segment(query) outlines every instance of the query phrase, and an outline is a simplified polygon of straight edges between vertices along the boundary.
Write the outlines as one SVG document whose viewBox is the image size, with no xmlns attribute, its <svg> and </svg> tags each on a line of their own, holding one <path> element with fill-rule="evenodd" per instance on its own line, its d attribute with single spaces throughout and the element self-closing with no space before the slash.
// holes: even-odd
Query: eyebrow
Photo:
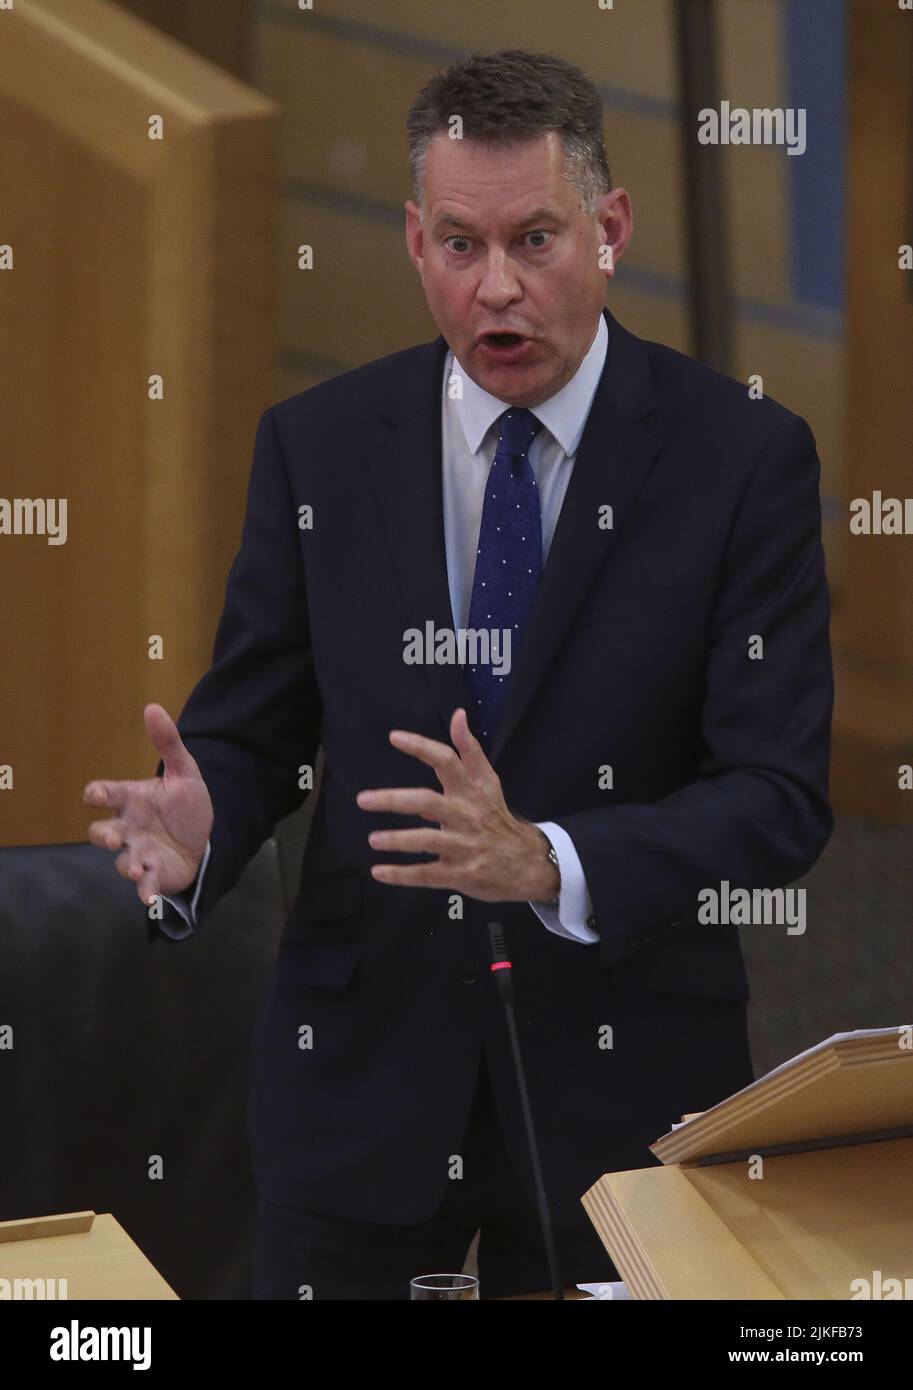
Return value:
<svg viewBox="0 0 913 1390">
<path fill-rule="evenodd" d="M 553 222 L 564 226 L 564 218 L 554 209 L 544 206 L 532 211 L 519 222 L 515 224 L 513 230 L 518 231 L 531 225 L 543 222 Z M 432 228 L 436 231 L 446 226 L 462 231 L 472 231 L 471 225 L 463 221 L 454 214 L 447 212 L 442 212 L 433 219 Z"/>
</svg>

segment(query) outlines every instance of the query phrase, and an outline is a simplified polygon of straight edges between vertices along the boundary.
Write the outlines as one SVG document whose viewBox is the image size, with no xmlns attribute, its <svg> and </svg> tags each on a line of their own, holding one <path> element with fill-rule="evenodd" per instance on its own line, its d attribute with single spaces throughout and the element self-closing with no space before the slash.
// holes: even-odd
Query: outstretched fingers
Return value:
<svg viewBox="0 0 913 1390">
<path fill-rule="evenodd" d="M 101 848 L 111 851 L 115 851 L 124 847 L 127 837 L 127 822 L 123 819 L 115 817 L 109 819 L 92 822 L 89 827 L 88 832 L 90 842 Z"/>
<path fill-rule="evenodd" d="M 148 906 L 153 898 L 159 894 L 159 866 L 155 855 L 142 855 L 135 847 L 127 846 L 114 861 L 116 869 L 120 876 L 135 884 L 141 901 Z"/>
<path fill-rule="evenodd" d="M 96 780 L 89 783 L 84 790 L 83 799 L 88 805 L 114 810 L 123 810 L 126 804 L 130 784 L 122 781 L 106 780 Z"/>
</svg>

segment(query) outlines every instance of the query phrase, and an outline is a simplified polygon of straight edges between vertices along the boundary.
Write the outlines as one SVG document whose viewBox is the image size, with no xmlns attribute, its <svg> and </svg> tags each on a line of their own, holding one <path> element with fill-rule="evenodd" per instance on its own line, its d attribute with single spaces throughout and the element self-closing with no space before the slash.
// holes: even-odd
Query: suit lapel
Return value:
<svg viewBox="0 0 913 1390">
<path fill-rule="evenodd" d="M 411 372 L 401 397 L 384 407 L 381 430 L 373 446 L 372 464 L 369 471 L 378 510 L 383 522 L 400 591 L 403 629 L 417 628 L 424 633 L 426 622 L 433 622 L 435 630 L 456 628 L 449 592 L 443 511 L 441 404 L 442 377 L 448 344 L 441 336 L 425 348 L 418 367 Z M 423 666 L 444 724 L 445 738 L 449 742 L 449 722 L 456 707 L 470 708 L 471 693 L 462 666 L 436 663 Z"/>
<path fill-rule="evenodd" d="M 537 691 L 598 571 L 615 554 L 626 517 L 661 443 L 642 423 L 654 409 L 655 398 L 645 344 L 628 332 L 605 310 L 610 335 L 606 361 L 582 437 L 523 644 L 511 672 L 501 719 L 491 748 L 490 761 L 494 764 Z M 448 345 L 441 336 L 425 349 L 400 399 L 383 407 L 379 432 L 372 444 L 369 476 L 389 544 L 401 594 L 404 629 L 433 622 L 435 630 L 455 628 L 449 593 L 443 514 L 441 419 L 442 373 Z M 456 707 L 471 709 L 471 692 L 461 666 L 434 663 L 424 666 L 445 730 Z M 600 508 L 608 504 L 614 509 L 612 530 L 599 527 Z"/>
</svg>

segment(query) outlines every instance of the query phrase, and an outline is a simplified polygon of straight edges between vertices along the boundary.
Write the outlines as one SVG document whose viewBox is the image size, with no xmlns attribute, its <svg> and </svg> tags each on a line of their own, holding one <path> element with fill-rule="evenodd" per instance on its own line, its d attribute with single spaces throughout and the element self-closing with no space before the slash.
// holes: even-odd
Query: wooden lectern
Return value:
<svg viewBox="0 0 913 1390">
<path fill-rule="evenodd" d="M 837 1299 L 901 1297 L 913 1282 L 913 1027 L 900 1027 L 834 1035 L 704 1113 L 689 1117 L 650 1147 L 665 1166 L 606 1174 L 585 1193 L 581 1200 L 634 1299 Z"/>
<path fill-rule="evenodd" d="M 178 1297 L 111 1214 L 102 1214 L 86 1211 L 0 1223 L 0 1286 L 6 1299 L 108 1300 L 174 1300 Z"/>
</svg>

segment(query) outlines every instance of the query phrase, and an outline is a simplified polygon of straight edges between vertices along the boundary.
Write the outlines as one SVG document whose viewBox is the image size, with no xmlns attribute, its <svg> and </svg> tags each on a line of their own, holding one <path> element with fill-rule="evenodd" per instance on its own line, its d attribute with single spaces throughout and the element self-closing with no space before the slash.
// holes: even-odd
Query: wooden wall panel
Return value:
<svg viewBox="0 0 913 1390">
<path fill-rule="evenodd" d="M 911 182 L 913 175 L 913 14 L 874 0 L 851 0 L 851 139 L 849 172 L 848 323 L 848 500 L 881 491 L 885 498 L 913 496 L 913 394 L 910 375 L 913 358 L 913 272 L 899 269 L 898 248 L 913 241 Z M 898 765 L 913 762 L 913 535 L 846 535 L 846 597 L 834 627 L 838 669 L 838 701 L 835 722 L 833 794 L 840 807 L 894 820 L 913 820 L 913 791 L 898 788 Z"/>
<path fill-rule="evenodd" d="M 617 0 L 612 10 L 600 9 L 595 0 L 566 0 L 562 8 L 520 0 L 466 0 L 460 5 L 448 0 L 393 0 L 383 5 L 374 0 L 315 0 L 312 11 L 300 11 L 296 0 L 261 0 L 260 9 L 266 21 L 283 12 L 294 26 L 311 32 L 332 31 L 341 37 L 354 38 L 359 32 L 387 38 L 386 48 L 394 51 L 413 40 L 419 46 L 466 51 L 506 47 L 555 52 L 581 65 L 596 81 L 611 83 L 640 96 L 645 107 L 650 100 L 667 105 L 676 80 L 673 13 L 673 0 Z"/>
<path fill-rule="evenodd" d="M 67 498 L 67 544 L 49 546 L 42 535 L 0 535 L 5 659 L 0 684 L 0 764 L 13 765 L 14 791 L 0 791 L 0 845 L 82 841 L 89 817 L 80 795 L 91 776 L 150 776 L 156 762 L 142 725 L 142 706 L 154 698 L 175 713 L 208 662 L 228 567 L 238 541 L 254 431 L 259 414 L 275 397 L 275 106 L 104 0 L 18 0 L 14 11 L 0 15 L 0 120 L 5 135 L 0 145 L 0 243 L 13 246 L 15 269 L 0 272 L 0 452 L 4 498 Z M 165 117 L 165 141 L 149 141 L 146 122 L 152 113 Z M 164 400 L 148 399 L 148 377 L 164 376 Z M 150 635 L 164 638 L 165 660 L 148 660 Z"/>
<path fill-rule="evenodd" d="M 252 20 L 251 0 L 134 0 L 115 0 L 119 5 L 138 18 L 146 21 L 226 71 L 244 80 L 248 78 L 251 59 L 250 44 Z"/>
</svg>

